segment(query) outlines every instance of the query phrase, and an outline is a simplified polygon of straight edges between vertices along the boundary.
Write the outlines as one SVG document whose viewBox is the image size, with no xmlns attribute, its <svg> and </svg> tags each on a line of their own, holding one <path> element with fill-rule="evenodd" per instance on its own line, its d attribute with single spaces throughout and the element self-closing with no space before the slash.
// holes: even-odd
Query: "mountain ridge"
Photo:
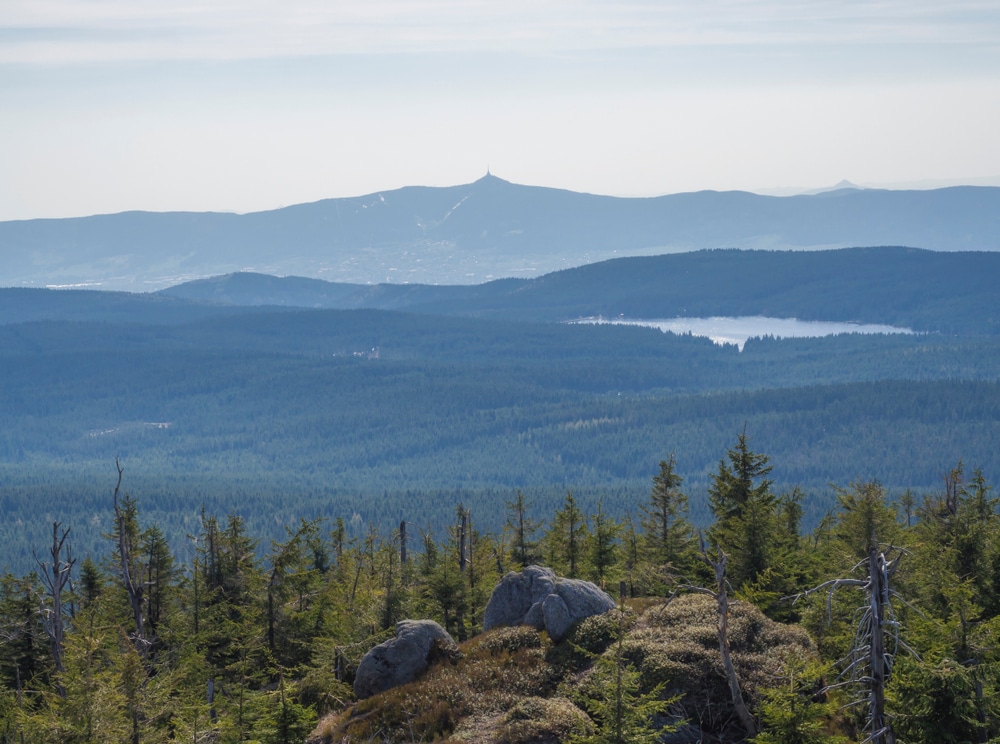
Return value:
<svg viewBox="0 0 1000 744">
<path fill-rule="evenodd" d="M 517 185 L 490 174 L 470 184 L 445 187 L 412 186 L 355 197 L 329 199 L 260 212 L 131 212 L 85 217 L 0 222 L 0 286 L 77 286 L 136 291 L 155 290 L 188 280 L 242 271 L 299 276 L 354 283 L 478 284 L 497 278 L 527 278 L 613 258 L 720 248 L 801 250 L 870 245 L 907 245 L 935 250 L 1000 250 L 1000 187 L 952 187 L 927 191 L 843 190 L 778 198 L 737 191 L 705 191 L 641 198 L 603 196 L 537 186 Z"/>
<path fill-rule="evenodd" d="M 590 316 L 660 319 L 682 316 L 753 315 L 830 321 L 884 323 L 918 330 L 959 334 L 1000 332 L 1000 320 L 991 309 L 1000 306 L 1000 291 L 994 278 L 1000 275 L 1000 253 L 972 252 L 937 252 L 901 247 L 874 247 L 802 252 L 715 250 L 656 256 L 625 257 L 553 272 L 537 278 L 497 280 L 480 285 L 361 285 L 321 283 L 311 279 L 235 274 L 199 280 L 160 291 L 161 296 L 232 306 L 263 305 L 341 309 L 364 308 L 525 320 L 563 321 Z M 955 285 L 964 288 L 959 296 L 953 292 Z"/>
</svg>

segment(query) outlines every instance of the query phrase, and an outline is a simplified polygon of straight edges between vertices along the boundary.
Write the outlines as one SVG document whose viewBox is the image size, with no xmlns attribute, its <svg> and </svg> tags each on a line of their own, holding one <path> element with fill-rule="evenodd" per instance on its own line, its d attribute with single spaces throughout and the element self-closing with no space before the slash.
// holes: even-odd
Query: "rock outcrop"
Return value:
<svg viewBox="0 0 1000 744">
<path fill-rule="evenodd" d="M 484 630 L 502 626 L 528 625 L 540 630 L 544 629 L 555 642 L 561 640 L 573 624 L 587 617 L 607 612 L 616 606 L 614 600 L 606 593 L 591 582 L 557 577 L 551 569 L 538 566 L 528 566 L 521 573 L 509 572 L 494 589 L 484 615 Z"/>
<path fill-rule="evenodd" d="M 355 675 L 354 690 L 356 696 L 363 699 L 397 686 L 413 681 L 423 673 L 437 654 L 458 649 L 451 636 L 438 624 L 431 620 L 403 620 L 396 624 L 395 637 L 373 648 L 362 658 Z"/>
</svg>

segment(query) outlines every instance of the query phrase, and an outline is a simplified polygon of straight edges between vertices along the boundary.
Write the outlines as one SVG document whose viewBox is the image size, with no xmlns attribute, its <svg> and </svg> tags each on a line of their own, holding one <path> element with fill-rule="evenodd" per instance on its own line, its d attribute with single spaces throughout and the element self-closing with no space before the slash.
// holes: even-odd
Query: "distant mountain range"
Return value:
<svg viewBox="0 0 1000 744">
<path fill-rule="evenodd" d="M 1000 336 L 1000 252 L 940 252 L 898 247 L 873 247 L 801 252 L 714 250 L 657 256 L 621 258 L 555 272 L 533 279 L 503 279 L 477 285 L 373 284 L 336 283 L 301 277 L 282 277 L 244 272 L 191 281 L 153 293 L 104 292 L 18 288 L 0 289 L 0 324 L 66 320 L 174 325 L 265 309 L 390 310 L 497 320 L 562 321 L 594 316 L 657 319 L 677 317 L 742 316 L 762 315 L 780 318 L 885 324 L 922 331 L 967 336 Z"/>
<path fill-rule="evenodd" d="M 155 290 L 199 278 L 244 271 L 315 278 L 359 284 L 477 284 L 504 277 L 527 278 L 616 257 L 653 255 L 717 248 L 764 249 L 813 249 L 858 246 L 903 245 L 941 251 L 1000 251 L 1000 187 L 957 187 L 925 191 L 893 191 L 847 188 L 811 195 L 776 197 L 740 192 L 701 192 L 649 198 L 619 198 L 516 185 L 490 175 L 471 184 L 444 188 L 411 187 L 353 198 L 333 199 L 251 214 L 134 212 L 78 218 L 0 222 L 0 286 L 78 286 L 135 291 Z"/>
</svg>

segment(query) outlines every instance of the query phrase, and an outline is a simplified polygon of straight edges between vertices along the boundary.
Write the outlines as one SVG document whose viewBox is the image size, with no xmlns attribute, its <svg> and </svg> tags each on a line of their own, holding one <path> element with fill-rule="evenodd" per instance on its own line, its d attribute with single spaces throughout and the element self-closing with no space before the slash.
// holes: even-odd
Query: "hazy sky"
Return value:
<svg viewBox="0 0 1000 744">
<path fill-rule="evenodd" d="M 773 191 L 780 188 L 828 186 L 844 178 L 863 185 L 926 186 L 960 182 L 1000 184 L 1000 1 L 988 0 L 364 0 L 0 0 L 0 219 L 79 215 L 130 209 L 251 211 L 335 196 L 356 195 L 413 184 L 450 185 L 473 181 L 487 171 L 511 181 L 617 195 L 653 195 L 703 189 Z"/>
</svg>

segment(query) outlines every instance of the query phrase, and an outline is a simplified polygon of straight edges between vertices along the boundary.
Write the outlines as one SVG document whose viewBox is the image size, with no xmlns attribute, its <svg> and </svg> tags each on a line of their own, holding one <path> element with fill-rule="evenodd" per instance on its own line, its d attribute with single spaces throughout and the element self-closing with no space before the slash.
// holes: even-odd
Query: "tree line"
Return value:
<svg viewBox="0 0 1000 744">
<path fill-rule="evenodd" d="M 203 510 L 183 556 L 172 549 L 160 527 L 144 519 L 139 502 L 128 494 L 122 466 L 108 506 L 110 526 L 103 555 L 74 556 L 72 525 L 52 524 L 50 541 L 35 553 L 35 571 L 0 578 L 0 733 L 6 742 L 302 741 L 319 716 L 350 704 L 353 672 L 365 651 L 388 636 L 395 622 L 406 617 L 436 618 L 459 641 L 478 635 L 491 589 L 505 573 L 532 564 L 546 564 L 563 576 L 590 580 L 631 601 L 698 590 L 722 600 L 753 603 L 774 619 L 806 628 L 818 648 L 818 659 L 801 663 L 788 682 L 746 698 L 746 733 L 763 742 L 824 740 L 989 741 L 1000 732 L 1000 523 L 991 487 L 979 469 L 969 473 L 961 461 L 944 474 L 940 490 L 921 498 L 908 490 L 893 502 L 876 480 L 839 488 L 837 506 L 808 533 L 801 528 L 803 493 L 797 489 L 775 491 L 770 457 L 753 450 L 745 429 L 719 461 L 709 483 L 711 525 L 700 531 L 690 522 L 688 499 L 674 454 L 662 459 L 647 495 L 615 518 L 600 498 L 587 507 L 570 491 L 546 519 L 522 491 L 510 493 L 501 529 L 482 529 L 470 508 L 459 502 L 436 531 L 415 515 L 388 531 L 346 519 L 303 520 L 263 546 L 236 511 L 221 518 Z M 733 698 L 748 692 L 735 680 Z"/>
</svg>

